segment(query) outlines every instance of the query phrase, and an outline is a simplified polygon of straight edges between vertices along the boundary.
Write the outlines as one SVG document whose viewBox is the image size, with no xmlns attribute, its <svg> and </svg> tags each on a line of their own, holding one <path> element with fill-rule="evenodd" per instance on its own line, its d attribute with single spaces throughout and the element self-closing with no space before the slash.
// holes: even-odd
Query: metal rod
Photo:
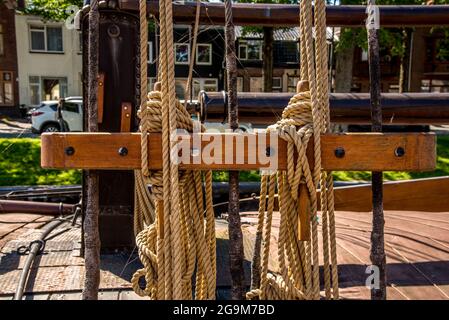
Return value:
<svg viewBox="0 0 449 320">
<path fill-rule="evenodd" d="M 449 93 L 409 93 L 403 94 L 387 93 L 381 95 L 383 122 L 389 124 L 449 124 Z M 262 93 L 238 92 L 239 118 L 240 122 L 249 122 L 255 124 L 270 124 L 278 120 L 293 93 Z M 335 123 L 358 124 L 371 124 L 371 114 L 370 93 L 332 93 L 330 97 L 330 103 L 331 121 Z M 211 122 L 223 120 L 224 103 L 225 99 L 222 92 L 202 92 L 198 105 L 188 104 L 188 111 L 192 113 L 201 112 L 204 119 Z"/>
<path fill-rule="evenodd" d="M 243 245 L 243 236 L 241 226 L 239 207 L 239 171 L 229 171 L 229 194 L 228 217 L 229 247 L 230 270 L 232 282 L 231 294 L 233 300 L 243 300 L 245 292 L 244 287 L 244 275 L 243 260 L 244 256 Z M 226 19 L 225 30 L 226 52 L 227 86 L 229 94 L 228 105 L 228 116 L 230 128 L 234 130 L 238 129 L 237 78 L 237 70 L 235 48 L 235 32 L 233 22 L 232 0 L 225 0 L 225 13 Z"/>
<path fill-rule="evenodd" d="M 383 201 L 383 185 L 382 172 L 372 172 L 372 192 L 373 214 L 370 257 L 372 265 L 378 268 L 379 272 L 374 274 L 379 274 L 378 288 L 376 285 L 376 280 L 371 288 L 371 300 L 386 300 L 386 275 L 385 271 L 386 265 L 386 260 L 384 248 L 384 224 Z M 378 17 L 375 0 L 369 0 L 368 5 L 368 17 L 366 26 L 368 30 L 368 51 L 370 84 L 371 113 L 372 125 L 371 132 L 382 132 L 382 115 L 380 78 L 381 78 L 380 66 L 379 43 L 378 37 L 379 35 Z"/>
<path fill-rule="evenodd" d="M 297 27 L 299 12 L 299 5 L 293 4 L 233 3 L 233 22 L 238 25 L 285 27 Z M 385 5 L 379 7 L 382 26 L 394 27 L 417 26 L 440 26 L 449 25 L 449 5 L 404 5 L 397 6 Z M 327 6 L 326 11 L 327 26 L 364 27 L 366 5 L 342 5 L 340 6 Z M 225 25 L 224 3 L 201 2 L 201 9 L 200 23 L 211 25 Z M 174 17 L 175 22 L 180 24 L 185 23 L 189 24 L 194 20 L 196 3 L 179 1 L 173 3 Z M 138 0 L 118 0 L 119 6 L 121 10 L 138 11 Z M 158 16 L 158 1 L 148 1 L 147 10 L 150 15 Z"/>
<path fill-rule="evenodd" d="M 70 204 L 58 203 L 51 203 L 31 201 L 5 200 L 0 200 L 0 213 L 33 213 L 45 215 L 61 215 L 73 213 L 72 212 L 75 205 Z"/>
<path fill-rule="evenodd" d="M 99 179 L 98 172 L 94 170 L 89 170 L 86 172 L 87 200 L 84 224 L 85 269 L 85 276 L 84 287 L 82 295 L 84 300 L 97 300 L 100 280 L 100 242 L 98 225 L 99 207 Z M 98 107 L 97 102 L 98 80 L 98 55 L 99 49 L 98 45 L 99 39 L 99 23 L 98 0 L 91 0 L 88 20 L 89 24 L 88 31 L 88 108 L 88 132 L 98 132 Z"/>
</svg>

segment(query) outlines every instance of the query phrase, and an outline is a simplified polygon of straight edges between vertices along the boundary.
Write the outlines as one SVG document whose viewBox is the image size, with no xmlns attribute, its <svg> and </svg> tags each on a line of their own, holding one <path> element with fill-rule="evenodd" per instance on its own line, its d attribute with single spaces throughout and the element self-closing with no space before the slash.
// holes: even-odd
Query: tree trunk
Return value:
<svg viewBox="0 0 449 320">
<path fill-rule="evenodd" d="M 239 171 L 229 171 L 229 195 L 228 218 L 229 246 L 230 271 L 232 280 L 232 300 L 243 300 L 245 296 L 244 283 L 244 277 L 243 260 L 244 256 L 243 247 L 243 237 L 239 212 Z M 237 81 L 237 68 L 235 50 L 235 35 L 232 14 L 232 0 L 225 0 L 225 30 L 226 52 L 227 83 L 228 93 L 228 107 L 229 113 L 228 115 L 230 128 L 234 130 L 238 129 Z"/>
<path fill-rule="evenodd" d="M 273 27 L 263 27 L 264 40 L 263 47 L 263 73 L 264 87 L 263 85 L 264 92 L 272 92 L 273 82 L 272 84 L 273 76 L 273 41 L 274 43 L 273 36 Z"/>
<path fill-rule="evenodd" d="M 344 47 L 339 49 L 336 53 L 336 60 L 335 83 L 335 92 L 340 93 L 347 93 L 351 91 L 352 84 L 353 70 L 354 53 L 355 45 L 354 41 L 349 41 L 348 45 Z M 347 29 L 342 29 L 342 33 L 347 31 Z"/>
</svg>

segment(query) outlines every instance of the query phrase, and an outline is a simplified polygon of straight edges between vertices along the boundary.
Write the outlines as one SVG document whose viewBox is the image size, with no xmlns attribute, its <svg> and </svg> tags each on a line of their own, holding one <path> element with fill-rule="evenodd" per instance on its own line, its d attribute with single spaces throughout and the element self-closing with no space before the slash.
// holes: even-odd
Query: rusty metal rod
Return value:
<svg viewBox="0 0 449 320">
<path fill-rule="evenodd" d="M 98 221 L 99 217 L 99 175 L 97 171 L 89 169 L 86 173 L 86 193 L 87 199 L 86 209 L 83 226 L 84 232 L 85 264 L 85 277 L 82 295 L 83 300 L 98 300 L 98 292 L 100 281 L 100 242 Z M 98 56 L 99 50 L 99 21 L 98 0 L 91 0 L 91 8 L 89 12 L 88 20 L 89 24 L 88 29 L 88 86 L 88 132 L 98 132 L 98 106 L 97 101 L 99 60 Z"/>
<path fill-rule="evenodd" d="M 383 176 L 382 172 L 372 171 L 372 199 L 373 209 L 370 256 L 372 266 L 378 268 L 378 272 L 374 271 L 374 275 L 379 277 L 378 281 L 374 281 L 371 288 L 371 300 L 386 300 L 386 260 L 384 246 L 384 224 L 383 201 Z M 381 76 L 380 65 L 379 42 L 379 26 L 377 25 L 378 19 L 376 4 L 375 0 L 369 0 L 368 5 L 368 17 L 367 21 L 368 41 L 368 56 L 370 84 L 371 118 L 372 122 L 371 129 L 372 132 L 382 132 L 382 116 L 381 93 Z"/>
<path fill-rule="evenodd" d="M 270 4 L 236 3 L 233 6 L 233 17 L 235 25 L 267 26 L 280 27 L 298 27 L 299 6 L 295 4 Z M 449 25 L 449 6 L 441 5 L 385 5 L 380 7 L 380 21 L 383 26 L 392 27 Z M 327 6 L 326 12 L 327 20 L 327 26 L 364 27 L 366 6 L 356 5 L 343 5 L 339 6 Z M 224 25 L 225 21 L 224 4 L 220 3 L 202 2 L 201 7 L 200 23 L 210 25 Z M 175 22 L 180 24 L 185 23 L 190 24 L 194 19 L 196 2 L 173 2 L 174 18 Z M 138 0 L 118 0 L 119 9 L 138 12 Z M 147 9 L 149 14 L 158 16 L 158 1 L 147 1 Z"/>
<path fill-rule="evenodd" d="M 229 247 L 229 255 L 231 279 L 232 279 L 231 296 L 233 300 L 242 300 L 245 298 L 244 275 L 243 258 L 244 260 L 243 239 L 240 217 L 239 206 L 239 171 L 229 171 L 229 194 L 228 217 Z M 231 0 L 225 0 L 225 10 L 226 22 L 225 26 L 226 56 L 226 72 L 227 87 L 229 92 L 228 107 L 228 115 L 229 125 L 232 130 L 238 129 L 238 121 L 237 80 L 237 66 L 235 50 L 235 32 L 233 22 L 233 13 L 232 9 L 233 5 Z"/>
<path fill-rule="evenodd" d="M 75 205 L 71 204 L 57 203 L 50 203 L 29 201 L 7 200 L 0 200 L 0 213 L 33 213 L 45 215 L 65 215 L 73 213 Z"/>
<path fill-rule="evenodd" d="M 403 94 L 387 93 L 381 95 L 382 109 L 382 119 L 385 124 L 400 124 L 404 125 L 419 124 L 449 124 L 449 93 L 407 93 Z M 240 122 L 249 122 L 255 124 L 271 124 L 279 119 L 293 93 L 260 93 L 238 92 L 239 116 Z M 371 124 L 370 93 L 332 93 L 330 99 L 331 121 L 335 123 L 352 124 Z M 224 105 L 225 98 L 222 92 L 202 92 L 198 104 L 188 104 L 188 109 L 192 114 L 199 110 L 205 120 L 213 122 L 223 121 L 227 110 Z"/>
</svg>

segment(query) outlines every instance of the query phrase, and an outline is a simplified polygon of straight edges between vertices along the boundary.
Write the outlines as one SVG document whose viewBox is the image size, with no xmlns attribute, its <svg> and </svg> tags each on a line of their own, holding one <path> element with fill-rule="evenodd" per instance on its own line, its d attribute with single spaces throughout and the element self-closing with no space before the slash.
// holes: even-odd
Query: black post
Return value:
<svg viewBox="0 0 449 320">
<path fill-rule="evenodd" d="M 239 171 L 229 171 L 229 195 L 228 218 L 229 247 L 230 270 L 232 281 L 232 299 L 236 300 L 240 300 L 244 299 L 244 278 L 243 259 L 244 255 L 243 248 L 243 236 L 241 228 L 241 223 L 239 213 Z M 232 0 L 225 0 L 225 28 L 226 50 L 227 85 L 229 98 L 228 102 L 229 118 L 229 124 L 231 129 L 235 131 L 238 127 L 237 83 L 237 71 L 235 49 L 235 36 L 232 12 Z"/>
<path fill-rule="evenodd" d="M 379 271 L 379 287 L 373 286 L 371 289 L 371 299 L 376 300 L 386 300 L 386 260 L 384 248 L 384 225 L 383 202 L 383 183 L 382 172 L 372 172 L 372 192 L 373 214 L 373 223 L 371 237 L 371 248 L 370 257 L 372 265 L 377 267 Z M 368 18 L 367 22 L 368 36 L 369 62 L 370 86 L 371 117 L 372 121 L 372 132 L 382 132 L 381 84 L 380 63 L 379 51 L 378 28 L 379 17 L 376 11 L 375 0 L 369 0 L 368 5 Z"/>
<path fill-rule="evenodd" d="M 85 260 L 85 277 L 83 294 L 82 296 L 84 300 L 97 300 L 100 281 L 100 243 L 98 222 L 99 210 L 99 181 L 98 172 L 94 170 L 88 170 L 86 175 L 87 195 L 87 202 L 84 223 L 84 238 Z M 98 132 L 98 107 L 97 102 L 98 80 L 98 53 L 99 31 L 99 23 L 98 0 L 92 0 L 88 18 L 89 25 L 88 42 L 88 132 Z"/>
</svg>

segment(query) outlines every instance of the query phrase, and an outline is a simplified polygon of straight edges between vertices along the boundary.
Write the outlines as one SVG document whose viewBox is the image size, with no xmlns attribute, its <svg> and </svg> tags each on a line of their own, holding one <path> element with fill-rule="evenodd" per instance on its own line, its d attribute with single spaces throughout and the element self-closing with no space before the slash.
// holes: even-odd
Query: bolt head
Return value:
<svg viewBox="0 0 449 320">
<path fill-rule="evenodd" d="M 394 152 L 396 157 L 403 157 L 405 154 L 405 149 L 402 147 L 397 147 Z"/>
<path fill-rule="evenodd" d="M 128 149 L 125 147 L 120 147 L 118 151 L 118 154 L 121 156 L 126 156 L 128 153 Z"/>
<path fill-rule="evenodd" d="M 75 149 L 71 146 L 65 148 L 65 153 L 67 156 L 71 156 L 75 153 Z"/>
<path fill-rule="evenodd" d="M 345 156 L 345 152 L 344 148 L 340 147 L 339 147 L 335 149 L 334 153 L 337 158 L 343 158 Z"/>
</svg>

